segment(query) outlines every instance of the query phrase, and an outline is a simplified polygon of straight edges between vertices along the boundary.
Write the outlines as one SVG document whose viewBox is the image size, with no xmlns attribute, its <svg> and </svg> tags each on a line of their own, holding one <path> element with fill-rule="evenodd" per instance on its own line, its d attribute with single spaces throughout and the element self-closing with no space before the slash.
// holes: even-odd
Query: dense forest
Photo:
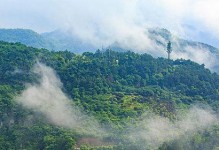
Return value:
<svg viewBox="0 0 219 150">
<path fill-rule="evenodd" d="M 219 112 L 219 105 L 218 101 L 219 95 L 219 75 L 205 68 L 204 64 L 200 65 L 189 60 L 170 60 L 163 58 L 154 58 L 147 54 L 139 54 L 132 52 L 117 52 L 110 49 L 102 51 L 98 50 L 94 53 L 88 52 L 79 55 L 68 51 L 51 51 L 44 49 L 40 49 L 29 47 L 19 43 L 14 43 L 0 42 L 0 149 L 6 150 L 11 149 L 79 149 L 83 150 L 118 149 L 150 149 L 146 144 L 143 148 L 138 146 L 127 139 L 124 133 L 129 126 L 137 123 L 139 119 L 146 111 L 167 118 L 173 122 L 177 119 L 176 111 L 181 110 L 188 109 L 195 104 L 211 106 L 215 112 Z M 24 107 L 14 100 L 26 87 L 26 83 L 38 83 L 38 76 L 31 70 L 36 62 L 40 62 L 54 69 L 63 84 L 62 91 L 82 110 L 87 114 L 94 116 L 104 127 L 107 124 L 111 131 L 109 135 L 100 139 L 92 135 L 87 135 L 83 133 L 50 124 L 40 113 Z M 203 132 L 194 134 L 189 142 L 191 149 L 214 149 L 219 140 L 219 129 L 217 125 Z M 159 149 L 179 149 L 178 145 L 179 141 L 175 140 L 162 144 Z M 186 148 L 181 145 L 181 149 Z"/>
</svg>

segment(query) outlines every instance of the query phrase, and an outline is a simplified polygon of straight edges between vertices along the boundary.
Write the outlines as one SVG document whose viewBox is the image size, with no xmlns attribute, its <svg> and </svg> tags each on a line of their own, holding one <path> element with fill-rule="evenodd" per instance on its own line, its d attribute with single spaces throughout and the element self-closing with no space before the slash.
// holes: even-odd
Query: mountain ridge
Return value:
<svg viewBox="0 0 219 150">
<path fill-rule="evenodd" d="M 156 57 L 166 57 L 166 45 L 170 40 L 172 44 L 173 51 L 171 55 L 173 59 L 177 59 L 181 58 L 186 59 L 190 59 L 200 64 L 204 64 L 210 69 L 215 72 L 219 72 L 219 56 L 219 52 L 218 48 L 212 46 L 204 43 L 193 41 L 183 39 L 176 36 L 166 29 L 160 28 L 148 28 L 145 33 L 148 38 L 154 43 L 154 47 L 143 50 L 131 49 L 126 47 L 125 48 L 123 44 L 116 41 L 110 45 L 106 46 L 103 48 L 99 48 L 95 46 L 91 43 L 86 42 L 82 40 L 78 37 L 69 32 L 65 31 L 57 30 L 50 32 L 39 34 L 31 30 L 19 29 L 0 29 L 0 40 L 8 42 L 19 42 L 32 47 L 49 49 L 54 51 L 67 50 L 80 54 L 87 51 L 94 52 L 98 49 L 102 50 L 111 49 L 119 51 L 126 51 L 128 50 L 141 53 L 148 53 Z"/>
</svg>

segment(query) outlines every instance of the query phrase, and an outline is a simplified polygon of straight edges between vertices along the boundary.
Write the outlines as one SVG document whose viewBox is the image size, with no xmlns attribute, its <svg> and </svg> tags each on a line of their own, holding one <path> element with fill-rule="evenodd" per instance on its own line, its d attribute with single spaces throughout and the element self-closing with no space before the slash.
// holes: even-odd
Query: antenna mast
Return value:
<svg viewBox="0 0 219 150">
<path fill-rule="evenodd" d="M 167 50 L 168 56 L 168 60 L 170 60 L 170 55 L 172 51 L 172 45 L 170 41 L 169 41 L 167 45 Z"/>
</svg>

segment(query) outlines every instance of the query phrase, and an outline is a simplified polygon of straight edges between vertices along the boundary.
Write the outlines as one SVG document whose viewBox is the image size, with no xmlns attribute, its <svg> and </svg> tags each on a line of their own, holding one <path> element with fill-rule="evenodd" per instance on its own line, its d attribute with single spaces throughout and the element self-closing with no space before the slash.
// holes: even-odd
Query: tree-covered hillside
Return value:
<svg viewBox="0 0 219 150">
<path fill-rule="evenodd" d="M 79 133 L 75 131 L 52 125 L 45 120 L 41 114 L 23 107 L 13 99 L 24 90 L 27 83 L 38 83 L 38 77 L 32 70 L 34 64 L 38 61 L 47 65 L 54 69 L 63 84 L 63 90 L 75 104 L 87 113 L 93 116 L 102 124 L 108 124 L 115 132 L 101 139 L 102 145 L 93 146 L 93 149 L 137 149 L 131 143 L 127 143 L 122 134 L 123 130 L 138 119 L 145 111 L 149 111 L 155 114 L 168 118 L 174 122 L 177 110 L 189 108 L 193 104 L 199 103 L 211 105 L 217 113 L 219 104 L 217 100 L 219 97 L 219 75 L 212 73 L 202 65 L 199 65 L 189 60 L 169 60 L 162 58 L 154 58 L 147 54 L 139 54 L 132 52 L 116 52 L 112 50 L 102 51 L 98 50 L 94 53 L 86 52 L 80 55 L 67 51 L 54 52 L 43 49 L 38 49 L 26 46 L 19 43 L 12 43 L 0 42 L 0 144 L 0 149 L 73 149 L 79 147 L 82 149 L 92 149 L 85 145 L 82 141 L 88 141 L 92 136 Z M 205 143 L 209 144 L 210 134 L 204 134 L 204 137 L 202 133 L 194 135 L 194 140 L 192 140 L 196 145 L 195 149 L 200 149 Z M 165 144 L 160 148 L 172 149 L 175 143 L 173 141 L 172 145 Z M 105 141 L 110 141 L 110 144 L 105 144 Z M 217 140 L 215 139 L 215 143 L 210 146 L 214 146 Z M 218 132 L 218 128 L 213 129 Z M 99 141 L 92 141 L 98 143 Z"/>
</svg>

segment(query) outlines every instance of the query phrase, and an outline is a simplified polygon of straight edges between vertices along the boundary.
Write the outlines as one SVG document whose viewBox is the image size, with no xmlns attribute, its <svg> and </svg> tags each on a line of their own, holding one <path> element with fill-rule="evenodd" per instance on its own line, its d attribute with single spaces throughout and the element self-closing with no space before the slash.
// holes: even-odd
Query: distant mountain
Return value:
<svg viewBox="0 0 219 150">
<path fill-rule="evenodd" d="M 28 46 L 30 46 L 38 48 L 48 48 L 52 47 L 52 43 L 48 42 L 44 37 L 37 33 L 31 30 L 27 29 L 0 29 L 0 39 L 1 41 L 12 42 L 14 43 L 19 42 Z"/>
<path fill-rule="evenodd" d="M 44 48 L 57 51 L 64 50 L 69 50 L 75 53 L 81 53 L 87 51 L 95 51 L 96 49 L 95 47 L 90 44 L 86 43 L 82 41 L 78 38 L 66 32 L 63 32 L 59 30 L 54 30 L 56 31 L 40 34 L 28 29 L 0 29 L 0 41 L 11 42 L 15 43 L 19 42 L 28 46 L 31 46 L 37 48 Z"/>
<path fill-rule="evenodd" d="M 59 50 L 69 50 L 75 53 L 82 53 L 88 51 L 92 51 L 92 52 L 96 51 L 97 48 L 96 48 L 92 45 L 88 43 L 86 43 L 80 39 L 70 33 L 64 31 L 58 30 L 57 30 L 50 32 L 41 34 L 41 36 L 45 39 L 50 43 L 53 43 L 53 47 L 47 47 L 48 49 Z"/>
<path fill-rule="evenodd" d="M 76 53 L 79 53 L 87 51 L 95 51 L 96 47 L 91 44 L 84 42 L 79 38 L 75 35 L 70 34 L 70 33 L 59 30 L 57 30 L 50 32 L 39 34 L 38 33 L 28 29 L 0 29 L 0 39 L 1 41 L 12 42 L 19 42 L 28 46 L 30 46 L 38 48 L 46 48 L 52 50 L 66 50 L 66 49 Z M 167 42 L 170 41 L 172 42 L 173 49 L 181 51 L 184 51 L 185 48 L 189 46 L 194 48 L 198 48 L 207 49 L 211 52 L 214 53 L 218 53 L 218 49 L 210 45 L 198 42 L 185 40 L 172 35 L 171 32 L 165 29 L 159 28 L 151 28 L 149 29 L 148 30 L 148 35 L 151 40 L 156 42 L 157 45 L 165 47 Z M 109 46 L 110 48 L 121 51 L 126 51 L 127 49 L 122 48 L 121 44 L 116 41 L 115 42 L 115 43 Z"/>
<path fill-rule="evenodd" d="M 171 41 L 174 49 L 177 50 L 183 51 L 185 48 L 189 46 L 194 48 L 198 48 L 207 49 L 211 52 L 214 53 L 218 53 L 218 49 L 210 45 L 204 43 L 182 39 L 171 34 L 171 32 L 165 29 L 161 28 L 152 28 L 148 30 L 149 36 L 151 39 L 156 41 L 156 43 L 165 47 L 166 47 L 166 43 L 169 41 Z M 165 43 L 161 41 L 159 37 L 161 37 L 165 42 Z"/>
</svg>

